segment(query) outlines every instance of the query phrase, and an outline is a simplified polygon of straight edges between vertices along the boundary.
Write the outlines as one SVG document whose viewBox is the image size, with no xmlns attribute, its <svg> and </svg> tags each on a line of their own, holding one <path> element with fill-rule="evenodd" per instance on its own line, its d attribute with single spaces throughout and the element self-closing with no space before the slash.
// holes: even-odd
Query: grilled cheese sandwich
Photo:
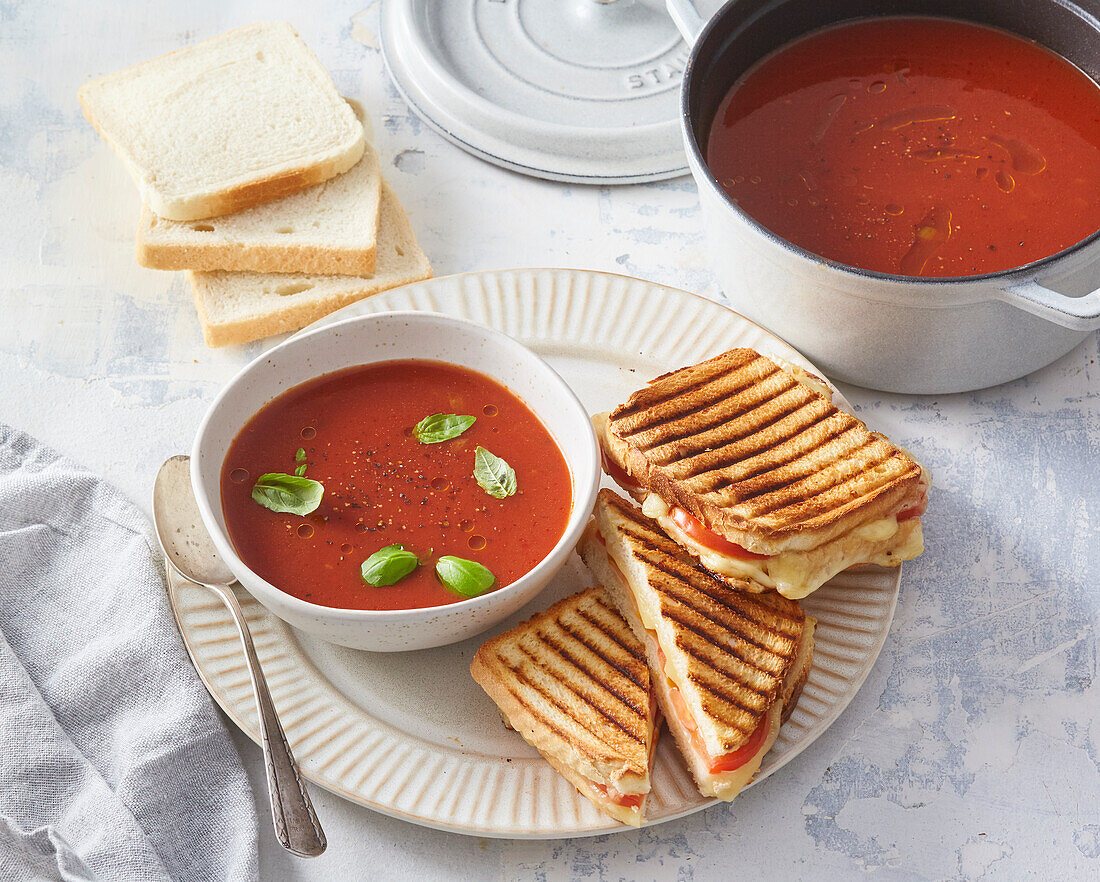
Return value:
<svg viewBox="0 0 1100 882">
<path fill-rule="evenodd" d="M 843 570 L 863 563 L 894 567 L 924 551 L 920 518 L 927 503 L 928 475 L 906 452 L 832 404 L 832 393 L 822 380 L 801 369 L 743 348 L 659 377 L 609 414 L 594 416 L 608 474 L 643 505 L 643 510 L 708 569 L 723 578 L 750 581 L 760 590 L 775 590 L 789 599 L 801 599 Z"/>
<path fill-rule="evenodd" d="M 702 794 L 730 800 L 749 782 L 776 739 L 781 722 L 795 706 L 812 664 L 814 622 L 793 602 L 776 595 L 752 594 L 743 584 L 737 588 L 701 570 L 634 505 L 606 489 L 599 494 L 593 520 L 579 546 L 581 556 L 614 601 L 645 649 L 658 702 Z"/>
<path fill-rule="evenodd" d="M 477 652 L 471 664 L 471 675 L 496 703 L 506 724 L 515 730 L 586 797 L 605 813 L 623 823 L 638 826 L 644 821 L 645 800 L 651 788 L 650 775 L 661 719 L 642 645 L 601 587 L 596 587 L 567 598 L 486 643 Z"/>
</svg>

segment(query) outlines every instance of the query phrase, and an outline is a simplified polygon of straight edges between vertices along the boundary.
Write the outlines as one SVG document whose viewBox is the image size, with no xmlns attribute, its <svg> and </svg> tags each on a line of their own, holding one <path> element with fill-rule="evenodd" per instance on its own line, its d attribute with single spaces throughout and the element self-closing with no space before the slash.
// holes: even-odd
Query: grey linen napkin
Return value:
<svg viewBox="0 0 1100 882">
<path fill-rule="evenodd" d="M 118 490 L 20 432 L 0 423 L 0 880 L 218 880 L 252 880 L 257 874 L 256 819 L 248 780 L 229 734 L 190 663 L 174 622 L 164 588 L 162 560 L 146 519 Z"/>
</svg>

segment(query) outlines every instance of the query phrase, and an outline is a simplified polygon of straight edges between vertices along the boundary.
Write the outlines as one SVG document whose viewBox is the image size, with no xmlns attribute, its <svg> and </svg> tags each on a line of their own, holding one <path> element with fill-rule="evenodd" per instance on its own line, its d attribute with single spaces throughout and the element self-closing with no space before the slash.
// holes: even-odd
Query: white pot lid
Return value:
<svg viewBox="0 0 1100 882">
<path fill-rule="evenodd" d="M 399 91 L 424 121 L 460 147 L 490 162 L 536 177 L 569 182 L 612 184 L 668 179 L 688 173 L 679 128 L 679 88 L 689 52 L 660 0 L 384 0 L 381 16 L 381 45 L 387 68 Z"/>
</svg>

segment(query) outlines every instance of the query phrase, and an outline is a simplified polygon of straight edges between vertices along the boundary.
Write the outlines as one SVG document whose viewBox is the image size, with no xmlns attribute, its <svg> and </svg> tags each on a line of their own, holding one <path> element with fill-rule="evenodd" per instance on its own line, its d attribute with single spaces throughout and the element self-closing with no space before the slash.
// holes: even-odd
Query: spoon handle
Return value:
<svg viewBox="0 0 1100 882">
<path fill-rule="evenodd" d="M 252 638 L 243 612 L 231 587 L 208 584 L 207 588 L 219 594 L 231 613 L 242 641 L 257 704 L 263 750 L 275 833 L 281 845 L 294 854 L 305 857 L 316 857 L 325 851 L 327 843 L 275 709 L 266 680 L 256 654 Z"/>
</svg>

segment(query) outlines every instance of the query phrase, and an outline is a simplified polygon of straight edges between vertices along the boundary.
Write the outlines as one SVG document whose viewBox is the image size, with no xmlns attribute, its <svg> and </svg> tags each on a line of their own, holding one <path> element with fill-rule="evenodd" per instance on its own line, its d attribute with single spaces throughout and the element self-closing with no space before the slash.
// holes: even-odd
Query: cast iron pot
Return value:
<svg viewBox="0 0 1100 882">
<path fill-rule="evenodd" d="M 1010 271 L 950 279 L 922 279 L 861 270 L 819 257 L 775 235 L 732 202 L 704 162 L 704 147 L 719 104 L 733 82 L 759 59 L 797 36 L 847 19 L 888 14 L 941 15 L 992 25 L 1035 40 L 1062 55 L 1095 79 L 1100 78 L 1100 0 L 975 0 L 969 4 L 942 0 L 729 0 L 705 23 L 689 0 L 666 0 L 671 14 L 692 48 L 681 92 L 682 127 L 690 169 L 697 183 L 714 272 L 735 309 L 785 338 L 834 378 L 874 389 L 907 393 L 947 393 L 987 387 L 1021 377 L 1061 357 L 1100 325 L 1100 232 L 1055 255 Z"/>
</svg>

